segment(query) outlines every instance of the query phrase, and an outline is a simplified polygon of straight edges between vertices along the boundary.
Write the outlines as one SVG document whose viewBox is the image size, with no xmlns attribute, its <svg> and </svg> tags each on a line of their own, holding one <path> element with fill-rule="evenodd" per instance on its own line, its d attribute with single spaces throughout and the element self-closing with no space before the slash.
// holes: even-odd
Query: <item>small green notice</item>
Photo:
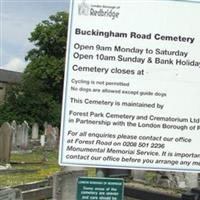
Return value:
<svg viewBox="0 0 200 200">
<path fill-rule="evenodd" d="M 79 179 L 78 177 L 77 188 L 77 200 L 123 200 L 124 192 L 124 186 L 123 179 L 105 178 L 90 178 L 80 177 Z"/>
</svg>

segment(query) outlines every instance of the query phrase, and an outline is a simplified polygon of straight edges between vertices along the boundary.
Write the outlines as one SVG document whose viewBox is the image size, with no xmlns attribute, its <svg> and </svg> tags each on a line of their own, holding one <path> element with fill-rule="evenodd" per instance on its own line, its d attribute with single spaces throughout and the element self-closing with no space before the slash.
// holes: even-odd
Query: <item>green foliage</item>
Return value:
<svg viewBox="0 0 200 200">
<path fill-rule="evenodd" d="M 29 41 L 34 43 L 35 47 L 27 53 L 26 59 L 28 64 L 25 70 L 21 84 L 18 86 L 12 86 L 9 90 L 5 104 L 0 107 L 0 122 L 15 120 L 21 122 L 25 120 L 31 123 L 38 122 L 41 126 L 46 121 L 58 126 L 60 122 L 60 117 L 62 96 L 63 84 L 64 68 L 65 58 L 66 44 L 68 21 L 68 14 L 64 12 L 59 12 L 55 15 L 50 16 L 48 20 L 45 20 L 38 24 L 35 29 L 31 34 Z"/>
<path fill-rule="evenodd" d="M 151 185 L 155 185 L 157 177 L 157 173 L 155 172 L 145 172 L 144 178 L 146 183 L 146 184 Z"/>
<path fill-rule="evenodd" d="M 68 22 L 68 15 L 64 12 L 60 12 L 55 15 L 50 16 L 48 20 L 43 21 L 42 23 L 38 24 L 35 30 L 31 34 L 31 38 L 28 39 L 35 44 L 35 48 L 28 52 L 26 59 L 29 63 L 25 71 L 24 76 L 24 83 L 25 89 L 29 91 L 31 86 L 32 88 L 36 92 L 40 91 L 52 94 L 53 98 L 60 103 L 62 99 L 62 90 L 64 70 L 65 57 L 66 45 L 67 32 Z"/>
</svg>

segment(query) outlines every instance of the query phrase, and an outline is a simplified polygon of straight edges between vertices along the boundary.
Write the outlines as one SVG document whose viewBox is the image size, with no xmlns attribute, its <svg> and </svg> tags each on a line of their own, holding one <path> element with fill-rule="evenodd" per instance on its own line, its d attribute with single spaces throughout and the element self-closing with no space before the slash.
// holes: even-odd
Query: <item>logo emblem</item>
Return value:
<svg viewBox="0 0 200 200">
<path fill-rule="evenodd" d="M 86 0 L 83 0 L 82 3 L 80 3 L 78 7 L 78 11 L 79 15 L 87 15 L 85 16 L 89 15 L 90 6 L 84 1 Z"/>
</svg>

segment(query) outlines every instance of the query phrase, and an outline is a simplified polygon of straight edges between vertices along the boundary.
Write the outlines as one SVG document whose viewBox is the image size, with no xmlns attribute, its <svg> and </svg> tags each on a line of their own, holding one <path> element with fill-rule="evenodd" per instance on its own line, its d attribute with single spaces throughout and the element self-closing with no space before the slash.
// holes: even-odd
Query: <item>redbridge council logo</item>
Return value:
<svg viewBox="0 0 200 200">
<path fill-rule="evenodd" d="M 113 5 L 91 4 L 87 3 L 86 0 L 82 0 L 82 1 L 78 6 L 78 14 L 84 16 L 98 17 L 102 17 L 109 18 L 113 20 L 119 18 L 120 12 L 120 6 Z M 90 2 L 92 2 L 91 0 Z"/>
</svg>

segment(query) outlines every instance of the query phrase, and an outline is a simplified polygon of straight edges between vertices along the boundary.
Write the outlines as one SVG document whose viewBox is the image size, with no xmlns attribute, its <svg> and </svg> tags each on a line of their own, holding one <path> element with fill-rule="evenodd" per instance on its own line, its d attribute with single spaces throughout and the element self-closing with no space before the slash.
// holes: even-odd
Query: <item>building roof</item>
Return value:
<svg viewBox="0 0 200 200">
<path fill-rule="evenodd" d="M 16 83 L 20 82 L 20 81 L 22 77 L 22 73 L 18 72 L 10 71 L 2 69 L 0 69 L 0 82 L 9 83 Z"/>
</svg>

